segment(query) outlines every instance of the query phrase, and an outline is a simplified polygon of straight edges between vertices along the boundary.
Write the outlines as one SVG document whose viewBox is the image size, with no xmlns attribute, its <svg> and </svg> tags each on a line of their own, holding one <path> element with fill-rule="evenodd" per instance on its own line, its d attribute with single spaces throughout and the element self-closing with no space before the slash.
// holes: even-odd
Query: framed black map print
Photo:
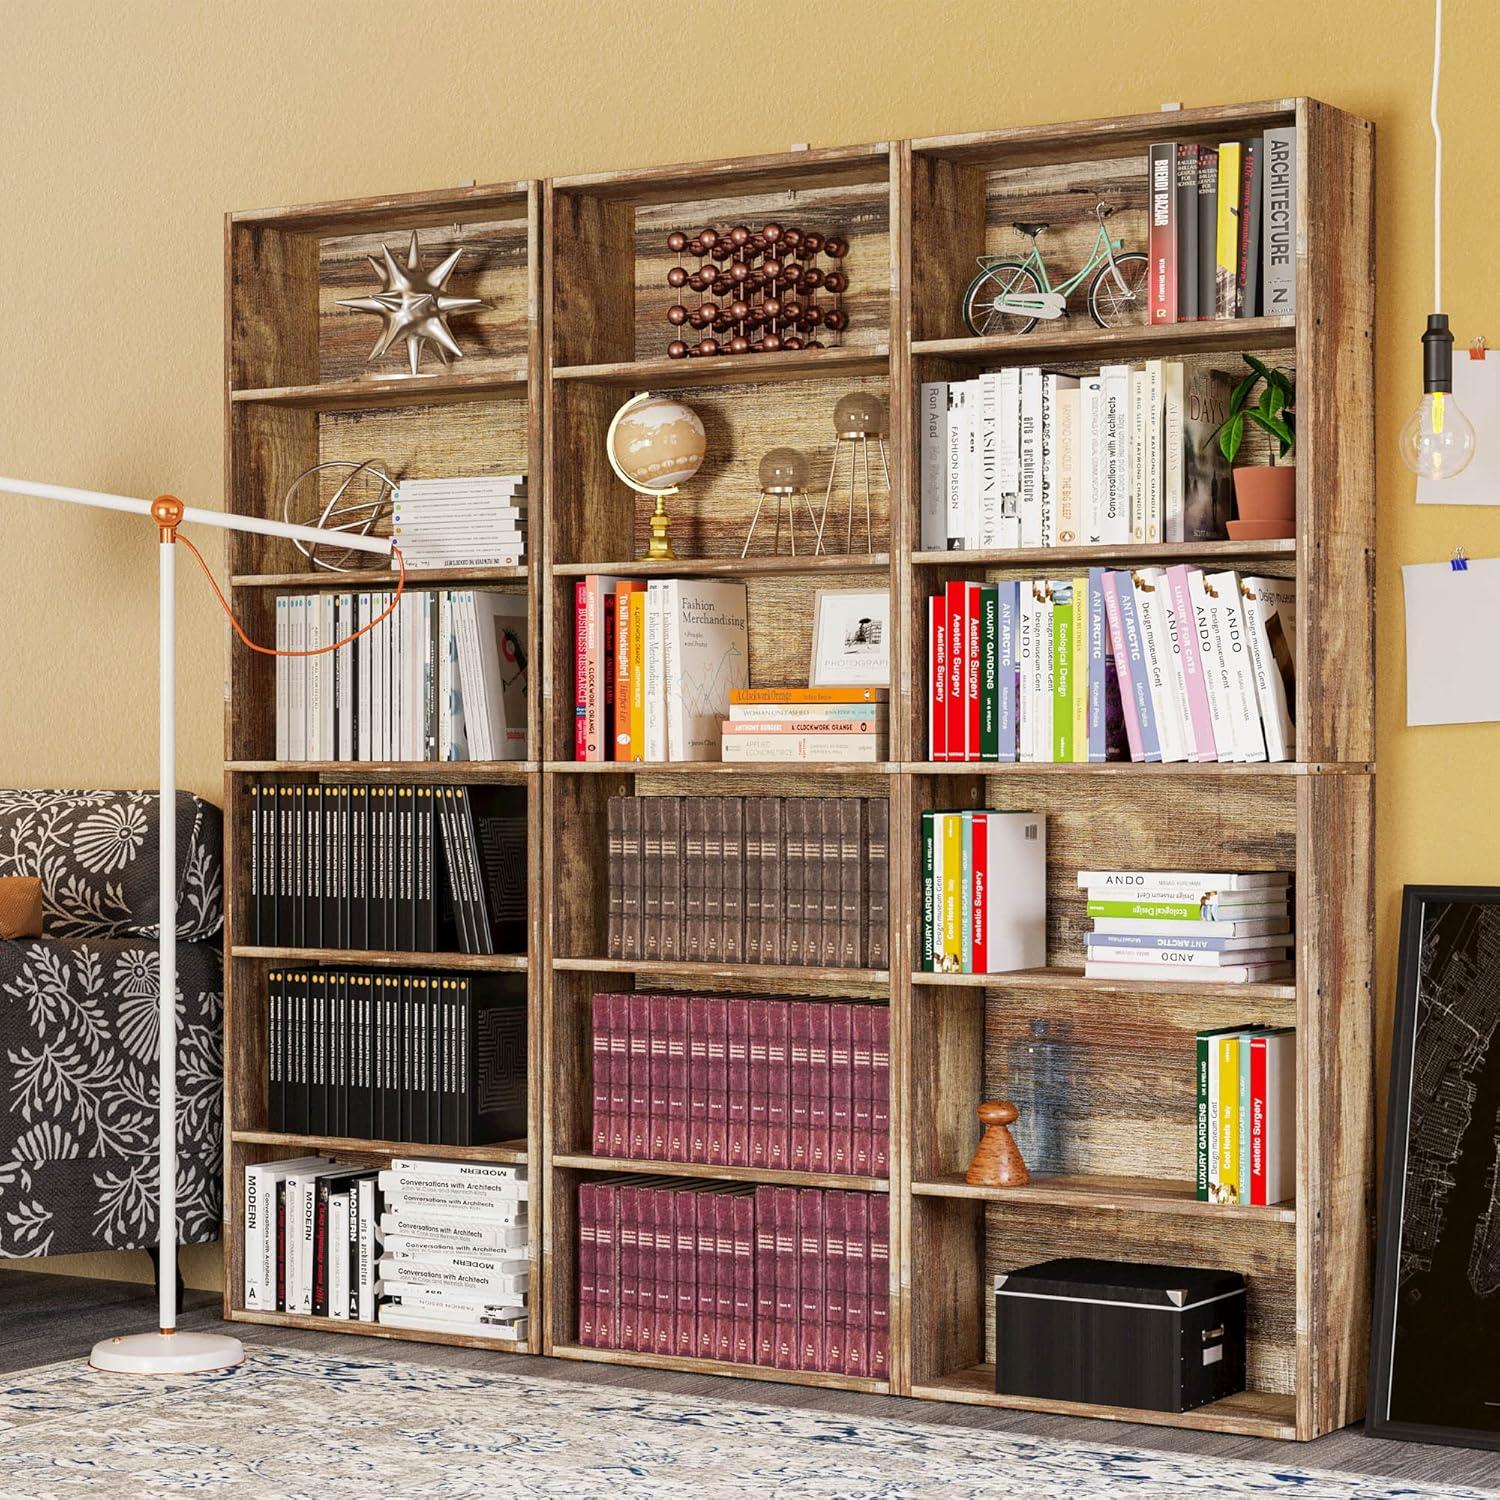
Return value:
<svg viewBox="0 0 1500 1500">
<path fill-rule="evenodd" d="M 1404 893 L 1377 1264 L 1367 1431 L 1375 1436 L 1500 1449 L 1500 1049 L 1500 887 L 1407 887 Z"/>
</svg>

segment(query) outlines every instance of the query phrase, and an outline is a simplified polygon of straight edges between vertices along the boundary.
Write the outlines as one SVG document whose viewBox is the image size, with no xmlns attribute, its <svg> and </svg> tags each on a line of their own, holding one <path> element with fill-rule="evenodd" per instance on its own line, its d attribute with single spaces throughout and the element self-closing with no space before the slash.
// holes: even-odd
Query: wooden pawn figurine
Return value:
<svg viewBox="0 0 1500 1500">
<path fill-rule="evenodd" d="M 984 1135 L 966 1173 L 966 1182 L 971 1185 L 1008 1188 L 1026 1186 L 1030 1181 L 1030 1174 L 1008 1127 L 1018 1119 L 1019 1108 L 1010 1100 L 984 1102 L 978 1109 L 978 1118 L 985 1127 Z"/>
</svg>

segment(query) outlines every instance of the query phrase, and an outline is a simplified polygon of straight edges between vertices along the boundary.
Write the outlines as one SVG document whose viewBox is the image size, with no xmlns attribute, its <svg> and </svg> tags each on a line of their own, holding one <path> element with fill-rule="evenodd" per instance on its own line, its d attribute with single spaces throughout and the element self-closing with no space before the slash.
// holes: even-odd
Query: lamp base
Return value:
<svg viewBox="0 0 1500 1500">
<path fill-rule="evenodd" d="M 222 1335 L 175 1331 L 168 1333 L 158 1332 L 111 1338 L 98 1342 L 91 1352 L 90 1363 L 93 1368 L 112 1373 L 147 1375 L 204 1373 L 238 1366 L 244 1361 L 244 1348 L 238 1339 Z"/>
</svg>

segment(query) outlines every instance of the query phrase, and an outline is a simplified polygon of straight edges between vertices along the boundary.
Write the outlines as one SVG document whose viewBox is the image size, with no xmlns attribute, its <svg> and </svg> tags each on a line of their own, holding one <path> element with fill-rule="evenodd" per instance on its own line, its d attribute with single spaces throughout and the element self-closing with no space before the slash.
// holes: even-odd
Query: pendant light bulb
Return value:
<svg viewBox="0 0 1500 1500">
<path fill-rule="evenodd" d="M 1403 462 L 1418 476 L 1432 481 L 1454 477 L 1466 467 L 1474 455 L 1476 443 L 1474 428 L 1452 395 L 1452 336 L 1445 313 L 1431 313 L 1422 341 L 1424 352 L 1424 396 L 1401 430 L 1399 442 Z"/>
</svg>

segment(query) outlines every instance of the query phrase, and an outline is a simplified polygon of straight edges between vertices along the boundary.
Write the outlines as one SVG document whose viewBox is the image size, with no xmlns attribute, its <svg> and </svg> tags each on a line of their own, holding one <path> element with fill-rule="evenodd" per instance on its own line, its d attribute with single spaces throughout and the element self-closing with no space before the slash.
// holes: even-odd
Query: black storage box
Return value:
<svg viewBox="0 0 1500 1500">
<path fill-rule="evenodd" d="M 1180 1413 L 1244 1390 L 1246 1365 L 1246 1284 L 1243 1276 L 1234 1272 L 1065 1257 L 996 1276 L 996 1389 L 999 1394 Z"/>
</svg>

